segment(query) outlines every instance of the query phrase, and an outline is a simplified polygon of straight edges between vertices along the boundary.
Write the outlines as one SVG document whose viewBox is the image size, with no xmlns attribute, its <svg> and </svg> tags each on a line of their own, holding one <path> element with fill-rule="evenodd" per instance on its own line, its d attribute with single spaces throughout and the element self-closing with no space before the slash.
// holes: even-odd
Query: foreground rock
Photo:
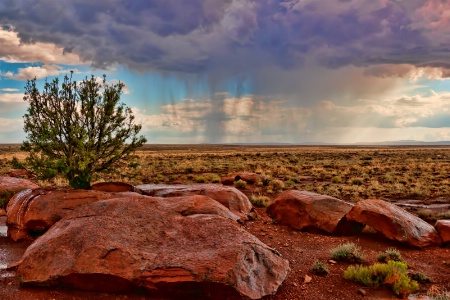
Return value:
<svg viewBox="0 0 450 300">
<path fill-rule="evenodd" d="M 200 214 L 205 202 L 199 200 L 196 211 L 179 213 L 175 200 L 139 196 L 131 199 L 113 199 L 96 202 L 84 205 L 57 223 L 44 235 L 39 238 L 27 249 L 21 261 L 17 263 L 17 273 L 25 285 L 51 286 L 60 285 L 78 289 L 111 292 L 127 292 L 142 289 L 151 295 L 175 297 L 177 299 L 185 299 L 191 296 L 201 296 L 212 299 L 222 299 L 239 294 L 254 299 L 275 293 L 286 277 L 289 270 L 288 261 L 284 259 L 275 251 L 244 230 L 236 223 L 214 214 Z M 189 199 L 208 198 L 203 196 L 194 196 Z"/>
<path fill-rule="evenodd" d="M 147 184 L 145 185 L 139 185 L 135 187 L 143 192 L 141 193 L 144 195 L 159 197 L 170 197 L 196 195 L 205 195 L 217 201 L 226 207 L 232 212 L 240 217 L 244 221 L 256 218 L 256 214 L 250 201 L 244 194 L 234 187 L 229 187 L 213 184 L 203 184 L 181 185 L 161 185 Z"/>
<path fill-rule="evenodd" d="M 443 243 L 449 243 L 450 241 L 450 220 L 438 220 L 435 225 L 435 227 L 439 233 Z"/>
<path fill-rule="evenodd" d="M 347 215 L 347 219 L 362 223 L 370 226 L 385 236 L 389 239 L 399 241 L 415 247 L 423 247 L 441 244 L 441 239 L 435 228 L 416 216 L 409 213 L 405 210 L 395 205 L 385 201 L 376 199 L 362 200 L 356 203 L 352 209 Z"/>
<path fill-rule="evenodd" d="M 16 194 L 11 199 L 7 207 L 7 216 L 8 236 L 15 241 L 23 239 L 32 239 L 45 231 L 62 218 L 76 208 L 84 204 L 112 198 L 116 198 L 123 193 L 112 193 L 97 191 L 84 190 L 62 189 L 49 190 L 40 188 L 32 190 L 25 190 Z"/>
<path fill-rule="evenodd" d="M 121 182 L 102 182 L 94 184 L 91 186 L 91 190 L 101 191 L 108 192 L 135 192 L 141 194 L 142 194 L 142 191 L 130 184 Z"/>
<path fill-rule="evenodd" d="M 345 217 L 348 212 L 352 209 L 353 205 L 333 197 L 327 196 L 305 191 L 290 190 L 281 193 L 267 209 L 267 213 L 271 218 L 275 220 L 280 224 L 287 225 L 296 229 L 304 229 L 315 228 L 329 233 L 348 234 L 352 234 L 360 232 L 363 227 L 361 223 L 349 221 Z"/>
<path fill-rule="evenodd" d="M 12 194 L 28 189 L 35 189 L 40 187 L 31 181 L 24 179 L 12 177 L 8 177 L 0 176 L 0 195 L 6 193 Z"/>
</svg>

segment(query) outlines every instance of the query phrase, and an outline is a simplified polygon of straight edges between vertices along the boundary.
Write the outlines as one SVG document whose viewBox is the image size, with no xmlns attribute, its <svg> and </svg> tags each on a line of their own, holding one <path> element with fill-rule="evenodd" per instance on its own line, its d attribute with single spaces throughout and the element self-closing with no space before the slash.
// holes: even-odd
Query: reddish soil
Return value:
<svg viewBox="0 0 450 300">
<path fill-rule="evenodd" d="M 437 247 L 421 250 L 412 248 L 387 240 L 375 233 L 366 232 L 358 236 L 346 237 L 331 236 L 319 233 L 302 232 L 272 223 L 265 213 L 265 209 L 258 209 L 259 217 L 256 221 L 245 223 L 245 228 L 264 242 L 279 251 L 290 263 L 291 270 L 288 277 L 275 295 L 265 297 L 266 300 L 297 299 L 396 299 L 395 295 L 388 288 L 376 290 L 345 280 L 342 275 L 348 264 L 344 263 L 329 264 L 330 250 L 342 243 L 351 242 L 355 243 L 361 247 L 366 258 L 369 263 L 375 262 L 377 253 L 393 247 L 399 250 L 412 271 L 424 273 L 431 278 L 432 283 L 422 284 L 418 294 L 424 295 L 430 287 L 450 290 L 450 249 Z M 19 280 L 14 273 L 0 270 L 0 299 L 110 299 L 151 299 L 141 295 L 119 295 L 44 288 L 25 288 L 20 286 Z M 5 237 L 0 235 L 0 264 L 7 264 L 18 260 L 30 242 L 22 242 L 16 243 Z M 331 274 L 325 276 L 316 276 L 309 270 L 316 259 L 327 263 Z M 310 283 L 304 283 L 305 274 L 313 278 Z M 363 296 L 358 293 L 358 289 L 363 289 L 367 294 Z M 0 217 L 0 226 L 4 226 L 5 217 Z"/>
</svg>

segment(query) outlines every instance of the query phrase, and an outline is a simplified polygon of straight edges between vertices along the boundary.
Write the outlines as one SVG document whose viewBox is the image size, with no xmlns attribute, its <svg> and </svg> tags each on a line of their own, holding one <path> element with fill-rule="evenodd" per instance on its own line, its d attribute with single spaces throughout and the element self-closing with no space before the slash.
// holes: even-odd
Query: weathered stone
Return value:
<svg viewBox="0 0 450 300">
<path fill-rule="evenodd" d="M 201 196 L 187 197 L 198 200 L 197 211 L 178 210 L 177 200 L 139 196 L 133 198 L 105 200 L 83 205 L 57 223 L 27 249 L 20 262 L 16 263 L 17 271 L 24 285 L 53 286 L 57 285 L 86 290 L 113 292 L 127 292 L 140 288 L 151 294 L 176 297 L 178 299 L 186 299 L 194 293 L 213 299 L 223 299 L 239 294 L 254 299 L 275 293 L 286 277 L 289 270 L 288 261 L 284 259 L 275 251 L 241 228 L 237 223 L 211 213 L 202 214 L 204 204 L 217 203 L 203 200 L 208 197 Z"/>
<path fill-rule="evenodd" d="M 99 183 L 94 184 L 91 186 L 91 190 L 109 192 L 135 192 L 141 194 L 142 194 L 142 191 L 130 184 L 121 182 L 101 182 Z"/>
<path fill-rule="evenodd" d="M 8 236 L 17 241 L 23 239 L 32 239 L 49 228 L 55 223 L 74 209 L 81 205 L 105 199 L 116 198 L 123 193 L 110 193 L 98 191 L 66 189 L 36 189 L 32 190 L 28 189 L 15 194 L 11 199 L 7 207 L 7 216 Z"/>
<path fill-rule="evenodd" d="M 372 199 L 368 200 L 362 200 L 356 203 L 352 209 L 347 215 L 347 219 L 362 223 L 370 226 L 382 234 L 389 239 L 399 241 L 415 247 L 424 247 L 434 245 L 440 245 L 442 241 L 434 227 L 424 221 L 416 216 L 409 213 L 405 210 L 395 205 L 385 201 L 377 199 Z"/>
<path fill-rule="evenodd" d="M 329 233 L 350 234 L 358 233 L 363 227 L 361 223 L 348 221 L 345 216 L 352 209 L 353 205 L 339 199 L 306 191 L 290 190 L 282 193 L 277 197 L 267 209 L 267 213 L 271 218 L 276 220 L 280 224 L 287 225 L 295 229 L 304 229 L 315 228 Z"/>
<path fill-rule="evenodd" d="M 147 184 L 145 185 L 139 185 L 135 187 L 142 191 L 143 196 L 144 195 L 159 197 L 170 197 L 194 195 L 205 195 L 217 201 L 226 207 L 232 212 L 241 218 L 243 221 L 256 218 L 256 213 L 249 199 L 244 194 L 234 187 L 229 187 L 213 184 L 203 184 L 181 185 L 161 185 Z"/>
<path fill-rule="evenodd" d="M 12 177 L 23 178 L 30 179 L 34 177 L 33 174 L 32 174 L 26 170 L 20 169 L 14 169 L 8 172 L 8 176 Z"/>
<path fill-rule="evenodd" d="M 0 176 L 0 194 L 3 193 L 7 192 L 11 193 L 15 193 L 28 189 L 35 189 L 40 187 L 31 181 L 24 179 L 12 177 L 8 177 Z"/>
<path fill-rule="evenodd" d="M 435 227 L 437 230 L 438 231 L 443 243 L 447 243 L 450 242 L 450 220 L 438 220 L 435 225 Z"/>
<path fill-rule="evenodd" d="M 233 181 L 243 180 L 250 184 L 252 184 L 256 182 L 261 176 L 259 174 L 253 173 L 234 173 L 227 176 L 221 178 L 221 183 L 225 185 L 231 185 L 235 182 Z"/>
</svg>

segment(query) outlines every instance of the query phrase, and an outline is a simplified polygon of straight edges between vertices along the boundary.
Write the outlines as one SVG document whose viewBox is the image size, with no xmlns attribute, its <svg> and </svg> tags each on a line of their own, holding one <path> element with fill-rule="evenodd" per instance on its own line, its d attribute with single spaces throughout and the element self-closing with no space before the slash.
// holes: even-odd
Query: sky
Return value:
<svg viewBox="0 0 450 300">
<path fill-rule="evenodd" d="M 0 143 L 21 143 L 26 137 L 23 128 L 23 116 L 28 108 L 22 97 L 26 81 L 36 77 L 41 88 L 46 79 L 50 81 L 73 71 L 76 80 L 105 74 L 109 83 L 124 82 L 125 88 L 121 100 L 132 109 L 149 143 L 351 143 L 405 140 L 434 141 L 450 140 L 450 2 L 444 0 L 141 0 L 0 0 Z"/>
</svg>

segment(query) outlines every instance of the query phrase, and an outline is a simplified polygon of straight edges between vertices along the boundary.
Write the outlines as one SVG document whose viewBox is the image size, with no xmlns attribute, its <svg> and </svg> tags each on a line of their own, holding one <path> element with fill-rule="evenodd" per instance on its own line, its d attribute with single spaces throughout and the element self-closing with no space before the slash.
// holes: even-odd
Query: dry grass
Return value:
<svg viewBox="0 0 450 300">
<path fill-rule="evenodd" d="M 124 165 L 114 173 L 101 175 L 94 181 L 122 181 L 134 184 L 151 183 L 164 183 L 217 182 L 219 176 L 225 176 L 233 172 L 253 172 L 263 175 L 264 180 L 256 184 L 261 195 L 269 195 L 287 189 L 298 189 L 316 192 L 355 202 L 361 199 L 371 198 L 392 199 L 419 199 L 444 203 L 450 203 L 450 149 L 446 147 L 382 147 L 378 148 L 368 147 L 334 147 L 258 146 L 206 145 L 146 145 L 137 152 L 137 165 Z M 11 159 L 15 156 L 20 160 L 24 159 L 25 153 L 20 152 L 18 146 L 4 145 L 0 147 L 0 173 L 5 175 L 11 168 Z M 65 185 L 65 180 L 59 178 L 44 184 Z"/>
</svg>

